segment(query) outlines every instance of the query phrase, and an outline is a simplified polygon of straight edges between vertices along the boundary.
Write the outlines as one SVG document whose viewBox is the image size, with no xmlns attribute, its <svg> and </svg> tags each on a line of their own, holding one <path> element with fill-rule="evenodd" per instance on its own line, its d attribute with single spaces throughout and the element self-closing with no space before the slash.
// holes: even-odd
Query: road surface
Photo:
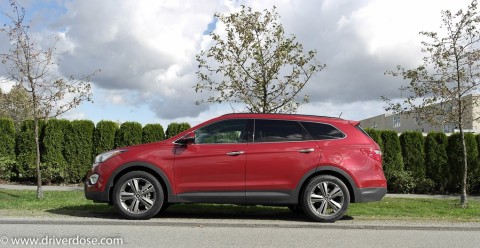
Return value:
<svg viewBox="0 0 480 248">
<path fill-rule="evenodd" d="M 346 247 L 448 247 L 480 247 L 480 225 L 473 223 L 431 223 L 427 224 L 407 222 L 350 222 L 324 223 L 298 222 L 263 220 L 234 220 L 186 219 L 156 219 L 147 221 L 102 220 L 92 219 L 58 219 L 42 218 L 8 219 L 2 218 L 0 222 L 0 247 L 167 247 Z M 30 242 L 30 244 L 17 244 L 22 242 Z"/>
</svg>

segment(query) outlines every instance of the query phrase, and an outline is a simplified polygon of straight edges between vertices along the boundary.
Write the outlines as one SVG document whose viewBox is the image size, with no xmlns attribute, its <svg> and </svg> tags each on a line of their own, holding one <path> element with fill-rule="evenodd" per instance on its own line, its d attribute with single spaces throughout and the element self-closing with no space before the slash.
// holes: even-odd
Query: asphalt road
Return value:
<svg viewBox="0 0 480 248">
<path fill-rule="evenodd" d="M 86 245 L 94 247 L 225 247 L 370 247 L 480 247 L 480 226 L 476 224 L 461 223 L 457 224 L 442 223 L 384 222 L 359 222 L 325 223 L 321 224 L 308 222 L 304 223 L 284 221 L 260 220 L 211 220 L 189 219 L 158 219 L 151 221 L 135 221 L 83 219 L 60 219 L 29 218 L 25 219 L 0 219 L 0 247 L 80 247 L 94 239 L 98 242 L 109 243 L 116 242 L 116 245 Z M 30 238 L 31 242 L 36 239 L 37 245 L 16 245 L 12 243 L 19 238 Z M 65 245 L 59 245 L 63 241 Z"/>
</svg>

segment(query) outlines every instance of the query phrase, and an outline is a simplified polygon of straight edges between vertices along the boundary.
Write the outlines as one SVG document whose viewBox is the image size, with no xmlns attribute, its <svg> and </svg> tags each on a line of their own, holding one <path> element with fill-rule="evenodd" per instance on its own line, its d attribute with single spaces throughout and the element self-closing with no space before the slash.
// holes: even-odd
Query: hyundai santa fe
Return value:
<svg viewBox="0 0 480 248">
<path fill-rule="evenodd" d="M 113 204 L 116 210 L 124 217 L 130 219 L 147 219 L 153 217 L 168 205 L 178 203 L 213 203 L 286 206 L 295 211 L 302 211 L 314 221 L 334 221 L 339 219 L 345 214 L 350 203 L 378 201 L 383 198 L 387 190 L 382 164 L 382 154 L 379 147 L 359 126 L 359 122 L 330 117 L 282 114 L 237 114 L 224 115 L 207 121 L 164 141 L 115 149 L 101 154 L 97 156 L 85 182 L 85 198 L 95 201 Z"/>
</svg>

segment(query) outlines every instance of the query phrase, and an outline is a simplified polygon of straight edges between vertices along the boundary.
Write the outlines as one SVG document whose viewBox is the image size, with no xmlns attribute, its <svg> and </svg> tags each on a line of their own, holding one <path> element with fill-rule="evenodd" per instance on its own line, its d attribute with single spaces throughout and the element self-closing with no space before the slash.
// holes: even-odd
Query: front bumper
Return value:
<svg viewBox="0 0 480 248">
<path fill-rule="evenodd" d="M 98 203 L 109 203 L 110 197 L 109 191 L 109 187 L 105 187 L 103 191 L 99 190 L 98 189 L 96 185 L 90 185 L 90 183 L 87 176 L 87 179 L 84 184 L 84 192 L 86 199 L 91 200 Z"/>
<path fill-rule="evenodd" d="M 355 202 L 366 202 L 379 201 L 385 196 L 387 192 L 387 188 L 381 187 L 379 188 L 359 188 L 355 191 L 357 191 L 355 195 Z"/>
</svg>

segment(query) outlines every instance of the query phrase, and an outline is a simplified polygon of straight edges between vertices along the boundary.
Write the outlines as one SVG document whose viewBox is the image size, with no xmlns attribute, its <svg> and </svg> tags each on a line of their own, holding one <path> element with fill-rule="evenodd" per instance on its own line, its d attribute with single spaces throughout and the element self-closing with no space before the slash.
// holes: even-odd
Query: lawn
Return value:
<svg viewBox="0 0 480 248">
<path fill-rule="evenodd" d="M 468 207 L 464 209 L 460 208 L 457 200 L 431 199 L 393 198 L 385 198 L 379 202 L 351 204 L 346 218 L 362 220 L 421 220 L 466 221 L 480 222 L 480 201 L 470 200 Z M 45 192 L 45 200 L 35 200 L 35 191 L 19 190 L 8 190 L 0 189 L 0 216 L 41 216 L 58 215 L 107 218 L 118 217 L 114 212 L 113 207 L 103 204 L 97 204 L 85 199 L 82 191 L 51 191 Z M 167 209 L 163 215 L 167 217 L 177 217 L 190 218 L 201 217 L 208 218 L 212 217 L 241 218 L 296 218 L 286 207 L 243 206 L 207 204 L 176 204 Z"/>
</svg>

